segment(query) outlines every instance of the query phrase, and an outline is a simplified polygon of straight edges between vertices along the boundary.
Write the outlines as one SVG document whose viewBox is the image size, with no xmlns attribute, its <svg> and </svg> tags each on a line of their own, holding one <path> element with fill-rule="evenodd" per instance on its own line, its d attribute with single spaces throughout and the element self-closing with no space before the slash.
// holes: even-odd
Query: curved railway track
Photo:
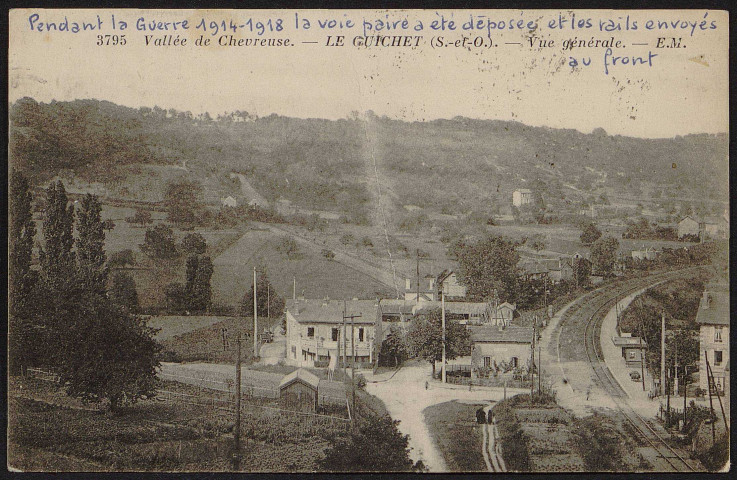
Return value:
<svg viewBox="0 0 737 480">
<path fill-rule="evenodd" d="M 606 313 L 612 308 L 619 298 L 664 281 L 685 277 L 694 271 L 690 268 L 646 277 L 595 291 L 583 296 L 569 309 L 561 320 L 556 348 L 560 349 L 562 334 L 566 331 L 566 338 L 572 339 L 567 346 L 572 348 L 563 355 L 571 359 L 586 358 L 595 374 L 594 381 L 612 400 L 623 419 L 632 426 L 637 435 L 641 439 L 657 453 L 657 458 L 661 460 L 658 465 L 652 465 L 660 471 L 692 472 L 699 471 L 673 448 L 667 442 L 655 429 L 626 402 L 627 395 L 604 363 L 600 339 L 601 324 Z"/>
</svg>

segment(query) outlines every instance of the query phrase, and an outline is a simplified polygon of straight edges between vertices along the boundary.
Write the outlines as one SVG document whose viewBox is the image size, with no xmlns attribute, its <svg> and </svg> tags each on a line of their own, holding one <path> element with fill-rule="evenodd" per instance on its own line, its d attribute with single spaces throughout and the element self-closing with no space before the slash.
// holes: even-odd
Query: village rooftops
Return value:
<svg viewBox="0 0 737 480">
<path fill-rule="evenodd" d="M 532 327 L 508 326 L 502 329 L 496 326 L 469 326 L 469 331 L 471 335 L 471 339 L 473 343 L 511 343 L 530 344 L 532 340 L 534 331 Z"/>
<path fill-rule="evenodd" d="M 712 283 L 707 285 L 703 295 L 702 296 L 696 318 L 696 323 L 704 325 L 724 325 L 728 326 L 730 323 L 730 310 L 729 285 L 725 283 Z"/>
<path fill-rule="evenodd" d="M 315 375 L 305 369 L 299 368 L 293 372 L 284 376 L 280 382 L 279 389 L 282 389 L 291 384 L 295 382 L 300 381 L 316 389 L 318 388 L 319 384 L 319 378 Z"/>
<path fill-rule="evenodd" d="M 356 324 L 374 324 L 376 320 L 379 306 L 377 300 L 349 300 L 344 302 L 343 300 L 319 299 L 292 299 L 288 300 L 286 309 L 295 319 L 298 323 L 304 323 L 343 324 L 343 315 L 362 315 L 353 319 L 347 319 L 346 324 L 352 321 Z"/>
</svg>

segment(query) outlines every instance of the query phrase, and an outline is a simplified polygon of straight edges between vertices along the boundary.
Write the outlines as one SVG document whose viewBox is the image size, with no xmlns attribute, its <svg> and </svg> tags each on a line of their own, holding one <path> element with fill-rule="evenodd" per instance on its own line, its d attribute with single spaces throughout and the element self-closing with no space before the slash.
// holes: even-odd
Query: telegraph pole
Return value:
<svg viewBox="0 0 737 480">
<path fill-rule="evenodd" d="M 258 347 L 258 331 L 257 308 L 257 291 L 256 280 L 257 282 L 256 273 L 256 268 L 254 265 L 253 272 L 253 306 L 254 325 L 253 338 L 253 348 L 254 352 L 253 355 L 255 359 L 259 356 Z"/>
<path fill-rule="evenodd" d="M 541 394 L 542 392 L 541 384 L 542 378 L 542 372 L 541 351 L 541 342 L 538 342 L 538 363 L 540 363 L 540 365 L 538 375 L 538 393 Z"/>
<path fill-rule="evenodd" d="M 447 376 L 446 369 L 446 321 L 445 302 L 445 298 L 443 289 L 441 284 L 440 294 L 441 296 L 441 318 L 442 340 L 442 356 L 441 375 L 441 379 L 442 383 L 446 383 Z"/>
<path fill-rule="evenodd" d="M 721 411 L 725 425 L 726 431 L 729 436 L 729 425 L 727 421 L 724 409 L 721 398 L 717 389 L 713 374 L 713 373 L 707 358 L 707 372 L 711 381 L 714 385 L 717 398 L 719 402 Z"/>
<path fill-rule="evenodd" d="M 346 301 L 344 298 L 343 324 L 342 327 L 343 355 L 343 359 L 344 379 L 345 380 L 347 376 L 347 370 L 346 337 L 346 313 L 347 315 L 346 306 Z M 339 340 L 337 345 L 338 349 L 339 358 L 340 356 L 340 342 Z"/>
<path fill-rule="evenodd" d="M 709 374 L 710 369 L 709 366 L 708 355 L 706 351 L 704 353 L 707 370 L 707 380 L 708 392 L 709 396 L 710 410 L 712 417 L 715 417 L 713 405 L 712 394 L 712 380 Z M 716 439 L 715 428 L 715 422 L 713 419 L 711 423 L 712 427 L 712 437 L 713 441 L 712 444 L 715 444 Z"/>
<path fill-rule="evenodd" d="M 416 300 L 419 304 L 420 296 L 420 275 L 419 264 L 420 260 L 419 253 L 419 249 L 417 249 L 416 252 L 416 269 L 417 289 L 417 293 Z"/>
<path fill-rule="evenodd" d="M 345 306 L 346 304 L 344 299 L 344 310 L 343 321 L 345 326 L 345 319 L 351 319 L 351 329 L 352 337 L 351 341 L 352 347 L 352 353 L 353 359 L 351 367 L 352 376 L 351 380 L 352 386 L 352 399 L 354 416 L 356 415 L 355 404 L 356 399 L 355 384 L 355 356 L 354 333 L 354 318 L 361 318 L 363 314 L 353 315 L 347 315 L 345 312 Z M 345 338 L 344 340 L 344 357 L 345 355 Z"/>
<path fill-rule="evenodd" d="M 234 434 L 234 447 L 235 451 L 233 455 L 233 467 L 234 471 L 240 471 L 240 451 L 241 411 L 241 332 L 239 328 L 237 335 L 236 371 L 236 380 L 235 384 L 236 388 L 236 414 Z"/>
<path fill-rule="evenodd" d="M 666 345 L 665 338 L 666 334 L 665 313 L 664 309 L 661 313 L 661 377 L 661 394 L 665 396 L 665 378 L 666 374 L 665 357 L 666 359 L 665 350 Z"/>
<path fill-rule="evenodd" d="M 534 391 L 534 377 L 535 357 L 534 352 L 535 354 L 535 340 L 536 318 L 533 318 L 533 331 L 531 347 L 531 361 L 530 370 L 531 378 L 530 398 L 531 402 Z"/>
</svg>

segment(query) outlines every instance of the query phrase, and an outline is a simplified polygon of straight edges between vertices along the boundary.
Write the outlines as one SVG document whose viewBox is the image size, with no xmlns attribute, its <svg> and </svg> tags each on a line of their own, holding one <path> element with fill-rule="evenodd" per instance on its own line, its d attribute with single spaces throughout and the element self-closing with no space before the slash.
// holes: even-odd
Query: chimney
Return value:
<svg viewBox="0 0 737 480">
<path fill-rule="evenodd" d="M 405 288 L 406 290 L 410 290 L 411 288 L 411 282 L 409 278 L 406 278 L 405 281 Z"/>
<path fill-rule="evenodd" d="M 708 309 L 710 305 L 710 297 L 709 293 L 706 289 L 703 293 L 702 300 L 702 308 L 704 309 Z"/>
</svg>

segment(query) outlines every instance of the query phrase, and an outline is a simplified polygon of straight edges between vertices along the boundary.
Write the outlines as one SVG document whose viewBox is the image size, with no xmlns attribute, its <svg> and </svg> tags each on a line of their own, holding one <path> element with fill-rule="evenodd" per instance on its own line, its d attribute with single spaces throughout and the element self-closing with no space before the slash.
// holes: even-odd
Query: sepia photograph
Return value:
<svg viewBox="0 0 737 480">
<path fill-rule="evenodd" d="M 730 357 L 729 12 L 712 10 L 216 10 L 22 9 L 9 11 L 8 100 L 8 202 L 7 469 L 11 472 L 301 472 L 686 473 L 730 471 Z"/>
</svg>

